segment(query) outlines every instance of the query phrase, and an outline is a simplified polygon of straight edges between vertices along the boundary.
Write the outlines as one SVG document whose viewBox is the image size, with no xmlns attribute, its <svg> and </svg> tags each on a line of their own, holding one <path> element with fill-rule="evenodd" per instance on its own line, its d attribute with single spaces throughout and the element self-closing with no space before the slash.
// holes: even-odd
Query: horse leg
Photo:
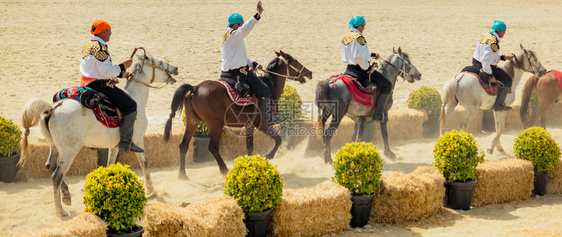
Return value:
<svg viewBox="0 0 562 237">
<path fill-rule="evenodd" d="M 210 142 L 208 147 L 209 151 L 213 154 L 218 165 L 221 173 L 222 175 L 226 175 L 229 171 L 227 167 L 220 154 L 219 149 L 220 139 L 222 138 L 222 134 L 223 126 L 211 126 L 208 122 L 208 125 L 210 129 Z"/>
<path fill-rule="evenodd" d="M 332 119 L 328 127 L 324 130 L 323 134 L 324 150 L 324 155 L 325 163 L 330 165 L 332 164 L 331 153 L 331 140 L 337 128 L 338 128 L 345 113 L 339 113 L 335 112 L 337 113 L 332 113 Z"/>
<path fill-rule="evenodd" d="M 356 133 L 353 135 L 355 136 L 353 140 L 356 142 L 359 142 L 359 139 L 363 139 L 364 128 L 365 120 L 366 122 L 366 117 L 362 116 L 360 117 L 359 118 L 359 124 Z"/>
<path fill-rule="evenodd" d="M 267 154 L 265 156 L 266 159 L 273 159 L 278 149 L 281 144 L 282 140 L 276 129 L 273 127 L 268 127 L 263 123 L 261 121 L 257 121 L 257 125 L 255 124 L 259 131 L 260 131 L 266 134 L 270 137 L 274 139 L 274 146 L 272 150 Z"/>
<path fill-rule="evenodd" d="M 388 140 L 388 135 L 387 122 L 389 121 L 385 121 L 380 123 L 381 133 L 382 139 L 383 137 L 384 147 L 384 155 L 388 158 L 392 160 L 396 160 L 396 154 L 391 151 Z"/>
<path fill-rule="evenodd" d="M 247 154 L 250 155 L 253 153 L 253 137 L 254 127 L 250 124 L 249 124 L 244 127 L 246 139 L 246 142 Z"/>
<path fill-rule="evenodd" d="M 59 158 L 59 154 L 58 151 L 55 146 L 51 146 L 50 148 L 50 152 L 49 157 L 46 164 L 45 165 L 46 168 L 50 170 L 50 171 L 52 175 L 55 171 L 57 167 L 57 162 Z M 67 185 L 63 180 L 61 183 L 61 190 L 63 194 L 62 202 L 66 205 L 69 206 L 71 205 L 71 197 L 68 186 Z"/>
<path fill-rule="evenodd" d="M 550 107 L 552 103 L 540 103 L 541 102 L 540 100 L 538 105 L 534 112 L 532 114 L 528 122 L 528 126 L 526 127 L 533 127 L 537 120 L 541 121 L 540 122 L 540 126 L 546 129 L 546 120 L 548 115 L 550 111 Z"/>
<path fill-rule="evenodd" d="M 450 118 L 451 116 L 454 112 L 455 108 L 458 104 L 459 103 L 455 100 L 449 104 L 445 105 L 442 109 L 441 115 L 440 118 L 440 135 L 442 135 L 446 132 L 449 125 Z"/>
<path fill-rule="evenodd" d="M 110 167 L 109 166 L 116 163 L 117 161 L 117 157 L 119 152 L 119 148 L 117 147 L 112 148 L 108 149 L 108 157 L 106 167 Z"/>
<path fill-rule="evenodd" d="M 185 160 L 187 152 L 189 148 L 190 141 L 194 134 L 197 127 L 199 123 L 199 121 L 198 120 L 195 124 L 195 121 L 187 120 L 186 118 L 187 125 L 186 123 L 186 128 L 181 142 L 179 146 L 180 156 L 180 166 L 178 174 L 178 179 L 183 180 L 189 180 L 189 179 L 186 174 L 185 167 Z"/>
<path fill-rule="evenodd" d="M 500 153 L 505 155 L 506 153 L 503 148 L 499 140 L 505 129 L 506 111 L 494 111 L 495 126 L 496 130 L 496 134 L 492 142 L 490 148 L 486 151 L 490 154 L 493 154 L 494 148 L 498 148 L 497 149 Z"/>
<path fill-rule="evenodd" d="M 72 162 L 74 158 L 78 153 L 80 149 L 73 149 L 71 150 L 60 154 L 60 159 L 57 166 L 52 174 L 53 187 L 54 195 L 54 202 L 56 214 L 59 217 L 68 216 L 68 213 L 62 208 L 61 197 L 61 186 L 63 182 L 64 175 L 67 173 L 71 166 Z M 65 196 L 68 196 L 68 201 L 70 201 L 70 193 L 68 192 L 68 188 L 65 183 L 65 189 L 63 186 L 63 192 L 66 188 L 66 192 Z"/>
<path fill-rule="evenodd" d="M 145 152 L 141 152 L 139 153 L 135 153 L 136 156 L 142 170 L 145 182 L 146 189 L 146 193 L 147 197 L 150 197 L 155 195 L 156 194 L 150 174 L 149 170 L 148 169 L 148 163 Z M 135 141 L 135 142 L 138 146 L 144 149 L 144 143 L 143 139 L 139 139 L 141 140 Z"/>
<path fill-rule="evenodd" d="M 465 114 L 465 115 L 460 125 L 460 128 L 465 131 L 468 132 L 468 126 L 475 116 L 478 111 L 478 107 L 469 106 L 465 106 L 466 111 Z"/>
</svg>

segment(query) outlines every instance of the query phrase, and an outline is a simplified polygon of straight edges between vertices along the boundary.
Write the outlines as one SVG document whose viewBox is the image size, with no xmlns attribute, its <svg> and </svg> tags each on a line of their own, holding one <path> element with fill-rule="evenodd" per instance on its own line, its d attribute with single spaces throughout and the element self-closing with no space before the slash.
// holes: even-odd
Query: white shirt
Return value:
<svg viewBox="0 0 562 237">
<path fill-rule="evenodd" d="M 233 33 L 229 35 L 227 39 L 222 43 L 221 48 L 222 60 L 221 71 L 228 71 L 234 69 L 239 68 L 243 66 L 250 65 L 255 61 L 247 57 L 246 48 L 243 39 L 250 34 L 255 25 L 258 21 L 253 17 L 252 17 L 247 21 Z M 228 27 L 227 31 L 232 31 L 232 28 Z"/>
<path fill-rule="evenodd" d="M 341 48 L 342 62 L 352 65 L 359 65 L 363 70 L 367 70 L 369 67 L 369 61 L 371 54 L 368 48 L 368 43 L 367 45 L 366 41 L 364 45 L 359 44 L 356 38 L 352 42 L 346 45 L 342 41 Z M 361 34 L 360 31 L 353 27 L 351 30 L 357 32 Z"/>
<path fill-rule="evenodd" d="M 89 78 L 104 79 L 112 79 L 117 77 L 121 72 L 121 68 L 117 65 L 113 65 L 109 55 L 106 60 L 102 61 L 98 60 L 94 55 L 90 54 L 81 59 L 80 64 L 80 71 L 82 75 Z M 105 46 L 107 44 L 100 38 L 91 34 L 91 40 L 98 41 Z"/>
<path fill-rule="evenodd" d="M 490 44 L 480 43 L 480 41 L 474 53 L 473 58 L 480 62 L 481 62 L 483 71 L 488 74 L 492 74 L 491 65 L 497 65 L 500 60 L 499 48 L 495 53 L 492 49 Z M 497 34 L 495 31 L 491 34 L 494 35 L 497 39 L 499 44 L 500 41 L 501 43 L 501 38 Z"/>
</svg>

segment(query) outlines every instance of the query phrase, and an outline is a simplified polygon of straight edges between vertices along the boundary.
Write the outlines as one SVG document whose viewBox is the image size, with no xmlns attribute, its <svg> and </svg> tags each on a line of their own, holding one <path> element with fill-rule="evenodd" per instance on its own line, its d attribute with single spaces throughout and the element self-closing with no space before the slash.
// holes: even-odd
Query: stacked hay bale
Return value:
<svg viewBox="0 0 562 237">
<path fill-rule="evenodd" d="M 40 237 L 63 236 L 77 236 L 90 237 L 106 236 L 108 226 L 106 222 L 94 214 L 86 212 L 80 214 L 69 221 L 62 222 L 62 223 L 52 228 L 47 228 L 21 233 L 10 233 L 10 236 L 35 236 Z M 0 230 L 0 234 L 2 233 Z"/>
<path fill-rule="evenodd" d="M 247 231 L 243 221 L 244 217 L 244 213 L 237 203 L 235 199 L 229 196 L 223 195 L 223 196 L 204 201 L 191 203 L 186 207 L 179 207 L 158 202 L 151 205 L 145 209 L 145 217 L 143 224 L 145 231 L 144 236 L 245 236 Z"/>
<path fill-rule="evenodd" d="M 288 190 L 284 191 L 281 205 L 273 210 L 270 219 L 269 234 L 273 236 L 316 236 L 343 231 L 349 228 L 349 224 L 351 219 L 351 198 L 349 190 L 338 184 L 331 183 L 312 187 Z"/>
<path fill-rule="evenodd" d="M 534 168 L 532 162 L 516 158 L 511 159 L 488 161 L 482 163 L 477 166 L 476 180 L 472 200 L 472 206 L 481 206 L 490 204 L 503 203 L 518 200 L 524 200 L 530 198 L 534 187 Z"/>
<path fill-rule="evenodd" d="M 442 210 L 443 199 L 445 192 L 444 184 L 445 180 L 442 174 L 434 167 L 426 166 L 424 167 L 419 167 L 410 174 L 405 174 L 397 173 L 389 175 L 383 175 L 375 196 L 369 222 L 372 223 L 398 223 L 418 220 L 422 218 L 431 216 Z"/>
<path fill-rule="evenodd" d="M 454 111 L 449 120 L 448 131 L 453 130 L 460 130 L 460 125 L 465 116 L 466 112 L 465 108 L 461 106 L 457 106 Z M 479 111 L 474 118 L 470 121 L 466 130 L 466 132 L 472 133 L 479 132 L 481 131 L 482 125 L 482 119 L 483 115 L 482 111 Z"/>
<path fill-rule="evenodd" d="M 546 193 L 549 194 L 561 194 L 562 192 L 562 159 L 559 159 L 557 168 L 553 171 L 553 177 L 551 177 L 547 178 L 546 189 Z"/>
</svg>

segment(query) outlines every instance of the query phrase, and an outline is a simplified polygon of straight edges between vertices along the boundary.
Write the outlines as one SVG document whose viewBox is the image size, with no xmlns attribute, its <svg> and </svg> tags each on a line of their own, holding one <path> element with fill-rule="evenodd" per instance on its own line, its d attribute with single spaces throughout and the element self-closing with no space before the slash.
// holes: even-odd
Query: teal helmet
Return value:
<svg viewBox="0 0 562 237">
<path fill-rule="evenodd" d="M 493 33 L 495 31 L 501 31 L 506 30 L 506 26 L 504 22 L 497 20 L 495 20 L 493 26 L 488 28 L 492 29 L 493 30 L 489 33 Z"/>
<path fill-rule="evenodd" d="M 365 24 L 365 19 L 361 16 L 356 16 L 352 17 L 349 23 L 349 27 L 351 27 L 355 28 L 361 25 Z"/>
<path fill-rule="evenodd" d="M 239 24 L 244 22 L 243 18 L 240 14 L 236 13 L 235 13 L 231 15 L 230 15 L 228 19 L 228 26 L 234 25 L 235 24 Z"/>
</svg>

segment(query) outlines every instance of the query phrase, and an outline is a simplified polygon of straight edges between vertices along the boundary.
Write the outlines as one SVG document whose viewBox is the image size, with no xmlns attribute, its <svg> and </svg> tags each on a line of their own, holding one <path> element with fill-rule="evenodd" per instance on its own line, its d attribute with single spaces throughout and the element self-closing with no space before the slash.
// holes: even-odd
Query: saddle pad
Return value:
<svg viewBox="0 0 562 237">
<path fill-rule="evenodd" d="M 470 72 L 465 71 L 460 73 L 466 74 L 470 74 L 476 77 L 478 80 L 480 84 L 486 92 L 488 94 L 494 96 L 496 96 L 498 92 L 498 88 L 497 85 L 490 83 L 484 83 L 482 79 L 480 78 L 478 74 L 471 72 Z"/>
<path fill-rule="evenodd" d="M 107 96 L 92 89 L 88 87 L 80 87 L 76 86 L 74 87 L 66 88 L 56 93 L 53 97 L 53 102 L 64 99 L 72 99 L 80 102 L 83 106 L 92 110 L 98 121 L 99 121 L 105 126 L 111 128 L 119 127 L 119 118 L 118 114 L 114 105 L 109 102 Z"/>
<path fill-rule="evenodd" d="M 562 72 L 555 70 L 549 70 L 555 73 L 559 83 L 559 85 L 562 91 Z"/>
<path fill-rule="evenodd" d="M 345 84 L 352 93 L 354 97 L 354 100 L 358 103 L 365 106 L 370 106 L 374 105 L 372 100 L 375 93 L 375 91 L 362 87 L 360 83 L 354 78 L 347 75 L 340 74 L 338 75 L 333 75 L 327 80 L 331 80 L 333 82 L 340 80 L 345 83 Z"/>
<path fill-rule="evenodd" d="M 232 101 L 237 105 L 242 106 L 250 105 L 251 104 L 255 104 L 256 100 L 255 96 L 251 95 L 250 95 L 243 97 L 239 96 L 229 84 L 225 81 L 219 80 L 220 83 L 227 89 L 227 93 Z"/>
</svg>

